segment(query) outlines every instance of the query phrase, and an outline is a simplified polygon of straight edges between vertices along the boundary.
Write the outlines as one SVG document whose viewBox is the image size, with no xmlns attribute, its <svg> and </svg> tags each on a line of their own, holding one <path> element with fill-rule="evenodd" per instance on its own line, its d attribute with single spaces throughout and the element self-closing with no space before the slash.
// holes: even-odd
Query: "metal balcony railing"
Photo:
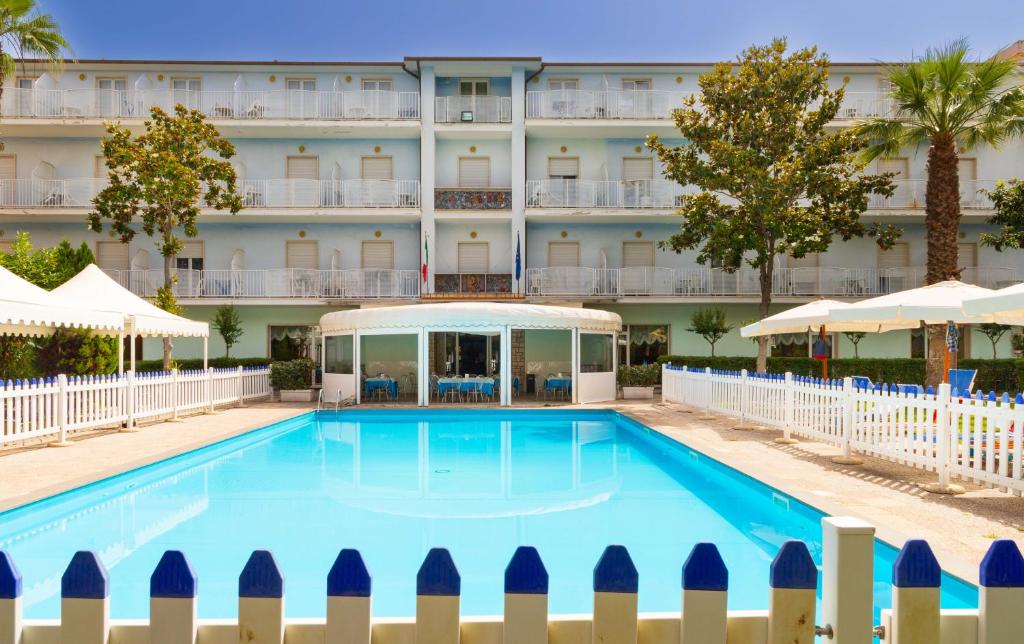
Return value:
<svg viewBox="0 0 1024 644">
<path fill-rule="evenodd" d="M 440 96 L 435 98 L 435 122 L 444 123 L 474 122 L 479 123 L 511 123 L 511 97 L 495 96 Z"/>
<path fill-rule="evenodd" d="M 897 180 L 893 181 L 895 188 L 894 194 L 890 197 L 875 195 L 869 196 L 869 209 L 921 209 L 925 207 L 927 184 L 926 180 Z M 992 209 L 992 203 L 984 191 L 994 190 L 997 182 L 993 180 L 961 180 L 959 185 L 961 207 L 967 209 Z"/>
<path fill-rule="evenodd" d="M 682 106 L 682 101 L 692 92 L 655 90 L 548 90 L 527 92 L 527 118 L 554 119 L 628 119 L 637 120 L 670 119 L 674 110 Z"/>
<path fill-rule="evenodd" d="M 658 179 L 635 181 L 600 181 L 573 179 L 542 179 L 527 181 L 527 206 L 534 208 L 673 208 L 679 206 L 678 197 L 688 191 L 676 183 Z"/>
<path fill-rule="evenodd" d="M 177 297 L 189 299 L 211 298 L 226 299 L 290 298 L 338 299 L 407 299 L 420 297 L 420 275 L 418 270 L 388 270 L 366 269 L 332 270 L 300 269 L 179 270 L 174 290 Z M 163 270 L 107 271 L 119 283 L 139 296 L 152 297 L 163 283 Z"/>
<path fill-rule="evenodd" d="M 4 90 L 0 110 L 0 115 L 6 118 L 147 118 L 153 105 L 171 112 L 178 103 L 202 112 L 212 119 L 250 120 L 269 119 L 302 120 L 417 120 L 420 114 L 418 92 L 402 92 L 382 90 L 346 91 L 266 90 L 179 90 L 167 89 L 121 90 L 89 88 L 77 89 L 30 89 L 13 88 Z"/>
</svg>

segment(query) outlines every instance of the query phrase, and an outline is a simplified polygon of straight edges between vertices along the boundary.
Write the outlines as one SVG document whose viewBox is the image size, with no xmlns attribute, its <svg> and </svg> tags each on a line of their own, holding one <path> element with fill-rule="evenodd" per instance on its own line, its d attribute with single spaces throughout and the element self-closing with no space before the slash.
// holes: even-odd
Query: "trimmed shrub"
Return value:
<svg viewBox="0 0 1024 644">
<path fill-rule="evenodd" d="M 255 367 L 271 365 L 272 360 L 268 358 L 255 357 L 249 358 L 220 357 L 218 358 L 209 358 L 208 363 L 209 367 L 216 368 Z M 155 360 L 144 360 L 136 362 L 136 372 L 163 371 L 163 362 L 161 358 Z M 204 368 L 202 358 L 196 359 L 175 360 L 174 365 L 181 370 L 191 370 Z"/>
<path fill-rule="evenodd" d="M 649 365 L 619 365 L 617 377 L 619 386 L 630 387 L 648 387 L 660 384 L 661 378 L 661 364 L 651 364 Z"/>
<path fill-rule="evenodd" d="M 312 384 L 312 374 L 314 367 L 313 361 L 307 358 L 300 358 L 288 361 L 275 362 L 271 364 L 270 381 L 271 386 L 277 390 L 296 390 L 309 389 Z"/>
</svg>

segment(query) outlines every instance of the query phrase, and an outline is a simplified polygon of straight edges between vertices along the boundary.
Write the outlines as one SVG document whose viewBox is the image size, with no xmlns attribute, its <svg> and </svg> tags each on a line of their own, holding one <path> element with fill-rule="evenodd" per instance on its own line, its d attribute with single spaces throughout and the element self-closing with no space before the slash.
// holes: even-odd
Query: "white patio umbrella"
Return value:
<svg viewBox="0 0 1024 644">
<path fill-rule="evenodd" d="M 1021 283 L 964 300 L 962 306 L 965 314 L 976 316 L 983 316 L 990 322 L 1012 325 L 1024 325 L 1024 283 Z"/>
</svg>

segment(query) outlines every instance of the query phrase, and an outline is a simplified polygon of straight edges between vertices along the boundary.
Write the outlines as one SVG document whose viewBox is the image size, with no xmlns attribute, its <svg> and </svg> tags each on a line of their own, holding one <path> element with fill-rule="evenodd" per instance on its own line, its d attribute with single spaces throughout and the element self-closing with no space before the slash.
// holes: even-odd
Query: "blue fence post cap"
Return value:
<svg viewBox="0 0 1024 644">
<path fill-rule="evenodd" d="M 0 550 L 0 599 L 14 599 L 20 597 L 22 593 L 22 577 L 9 554 L 5 550 Z"/>
<path fill-rule="evenodd" d="M 1024 557 L 1014 541 L 1007 539 L 1001 539 L 993 542 L 980 564 L 979 575 L 979 585 L 986 587 L 1019 588 L 1024 587 Z"/>
<path fill-rule="evenodd" d="M 254 550 L 248 559 L 239 577 L 239 597 L 252 598 L 282 598 L 284 594 L 284 577 L 271 551 L 267 550 Z"/>
<path fill-rule="evenodd" d="M 771 564 L 770 575 L 770 587 L 780 589 L 817 589 L 817 568 L 804 542 L 796 540 L 788 540 L 783 545 Z"/>
<path fill-rule="evenodd" d="M 908 588 L 938 588 L 940 584 L 941 570 L 939 564 L 927 542 L 918 538 L 905 543 L 893 565 L 893 586 Z"/>
<path fill-rule="evenodd" d="M 197 577 L 184 553 L 176 550 L 167 550 L 162 556 L 151 576 L 150 583 L 150 597 L 155 598 L 195 598 L 197 594 Z"/>
<path fill-rule="evenodd" d="M 593 591 L 598 592 L 638 593 L 638 572 L 625 546 L 618 545 L 607 546 L 594 569 L 593 578 Z"/>
<path fill-rule="evenodd" d="M 548 594 L 549 576 L 537 550 L 531 546 L 519 546 L 515 552 L 505 570 L 504 583 L 504 592 L 508 594 Z"/>
<path fill-rule="evenodd" d="M 109 581 L 107 573 L 95 552 L 91 551 L 77 551 L 61 577 L 61 598 L 100 599 L 106 598 L 109 594 Z"/>
<path fill-rule="evenodd" d="M 339 553 L 328 574 L 327 581 L 327 596 L 342 597 L 369 597 L 371 593 L 371 576 L 359 551 L 355 549 L 342 549 Z"/>
<path fill-rule="evenodd" d="M 424 596 L 459 596 L 461 591 L 461 577 L 448 550 L 444 548 L 432 548 L 426 556 L 417 574 L 417 595 Z"/>
<path fill-rule="evenodd" d="M 712 543 L 701 542 L 695 545 L 691 551 L 682 568 L 682 589 L 687 590 L 714 591 L 726 591 L 728 587 L 728 570 L 716 546 Z"/>
</svg>

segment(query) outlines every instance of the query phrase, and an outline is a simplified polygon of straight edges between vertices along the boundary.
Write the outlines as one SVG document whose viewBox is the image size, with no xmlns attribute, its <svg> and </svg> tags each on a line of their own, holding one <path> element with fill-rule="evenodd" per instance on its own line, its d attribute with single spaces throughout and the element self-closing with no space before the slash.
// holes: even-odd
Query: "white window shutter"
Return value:
<svg viewBox="0 0 1024 644">
<path fill-rule="evenodd" d="M 578 157 L 549 157 L 548 162 L 548 174 L 550 178 L 579 178 L 579 161 Z"/>
<path fill-rule="evenodd" d="M 393 166 L 392 157 L 388 156 L 367 156 L 361 158 L 361 178 L 365 180 L 391 180 L 393 177 Z"/>
<path fill-rule="evenodd" d="M 394 250 L 392 241 L 363 241 L 361 251 L 361 264 L 363 269 L 390 270 L 394 269 Z"/>
<path fill-rule="evenodd" d="M 489 244 L 486 242 L 459 242 L 458 247 L 458 272 L 463 274 L 484 273 L 489 272 Z"/>
<path fill-rule="evenodd" d="M 103 270 L 108 271 L 121 271 L 129 269 L 129 245 L 118 241 L 98 241 L 96 244 L 96 258 L 98 266 Z"/>
<path fill-rule="evenodd" d="M 319 179 L 319 170 L 318 157 L 287 157 L 287 178 L 292 179 Z"/>
<path fill-rule="evenodd" d="M 490 186 L 490 159 L 487 157 L 460 157 L 458 172 L 459 186 L 469 188 L 485 188 Z"/>
<path fill-rule="evenodd" d="M 297 241 L 291 240 L 286 242 L 286 268 L 295 269 L 312 269 L 314 270 L 319 268 L 318 257 L 318 245 L 317 241 Z"/>
<path fill-rule="evenodd" d="M 627 157 L 623 159 L 623 181 L 644 181 L 653 179 L 653 159 L 641 157 Z"/>
<path fill-rule="evenodd" d="M 653 242 L 623 242 L 623 255 L 622 264 L 623 268 L 640 267 L 651 267 L 655 266 L 655 251 Z"/>
<path fill-rule="evenodd" d="M 578 267 L 579 263 L 580 247 L 578 242 L 549 242 L 548 249 L 548 267 Z"/>
<path fill-rule="evenodd" d="M 959 254 L 958 265 L 965 268 L 975 268 L 978 264 L 977 256 L 978 252 L 978 247 L 976 243 L 969 243 L 966 242 L 958 244 L 958 250 Z"/>
</svg>

